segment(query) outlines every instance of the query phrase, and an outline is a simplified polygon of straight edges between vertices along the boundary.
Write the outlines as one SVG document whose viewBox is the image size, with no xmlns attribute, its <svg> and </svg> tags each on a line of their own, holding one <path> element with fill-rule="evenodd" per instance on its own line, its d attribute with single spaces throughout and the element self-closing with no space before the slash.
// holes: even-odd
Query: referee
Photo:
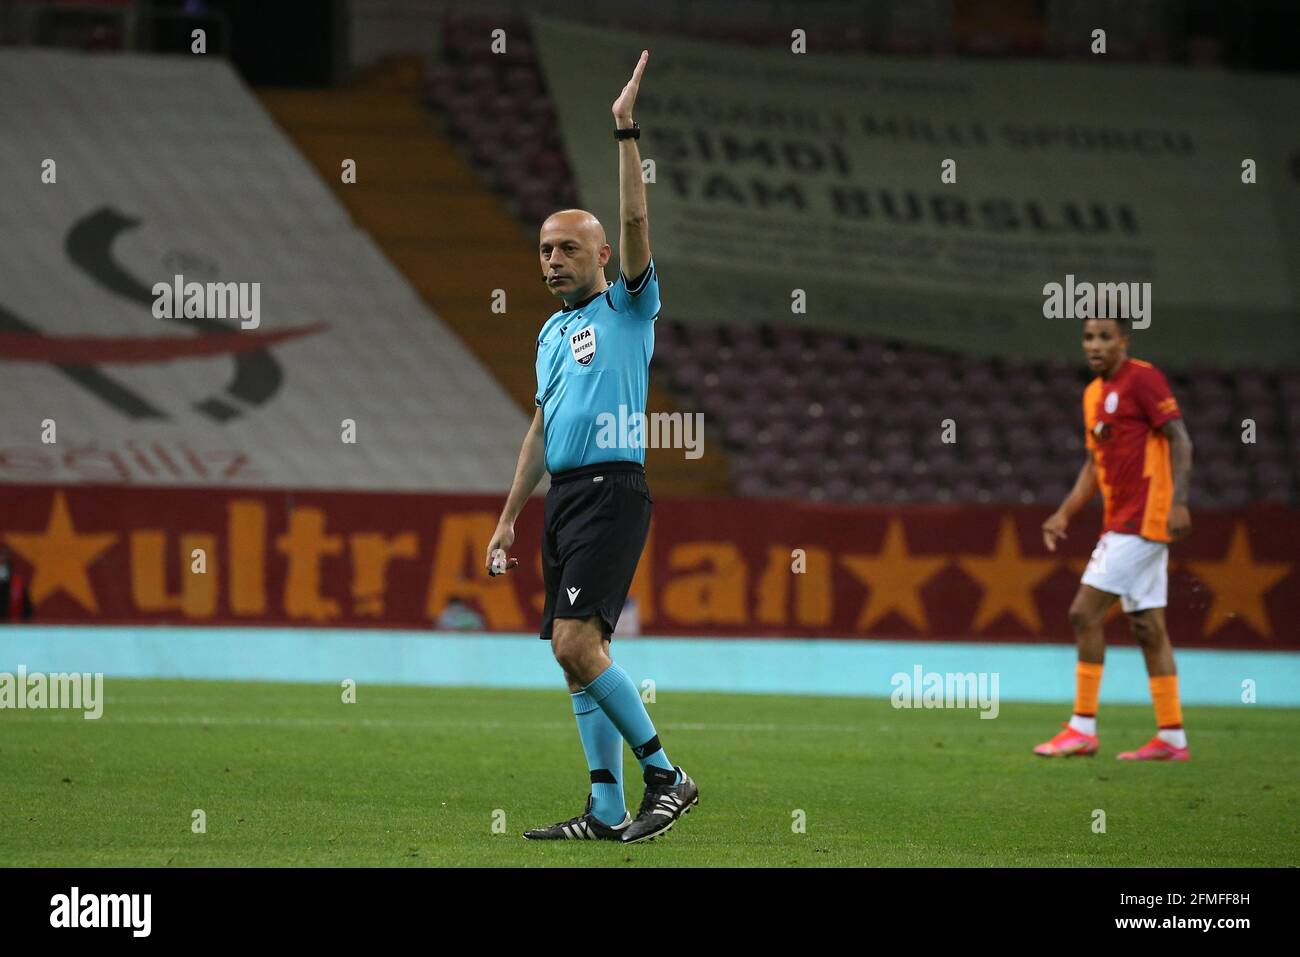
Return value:
<svg viewBox="0 0 1300 957">
<path fill-rule="evenodd" d="M 566 678 L 590 774 L 591 790 L 584 813 L 565 822 L 524 832 L 533 840 L 598 839 L 633 843 L 652 839 L 665 832 L 699 800 L 696 782 L 669 761 L 633 681 L 609 656 L 610 639 L 628 593 L 649 529 L 653 504 L 645 479 L 643 442 L 621 435 L 615 443 L 596 423 L 604 413 L 623 423 L 644 412 L 659 299 L 658 280 L 650 251 L 646 202 L 633 108 L 649 53 L 643 51 L 631 79 L 613 105 L 619 154 L 621 274 L 612 286 L 603 273 L 612 252 L 601 224 L 591 213 L 577 209 L 555 212 L 541 226 L 539 252 L 544 282 L 564 305 L 545 322 L 537 339 L 535 416 L 521 450 L 511 489 L 486 556 L 489 574 L 501 574 L 518 562 L 505 554 L 515 541 L 514 522 L 545 470 L 552 476 L 546 499 L 542 559 L 546 595 L 540 637 L 548 641 Z M 624 740 L 641 764 L 646 790 L 635 820 L 625 806 L 622 774 Z"/>
</svg>

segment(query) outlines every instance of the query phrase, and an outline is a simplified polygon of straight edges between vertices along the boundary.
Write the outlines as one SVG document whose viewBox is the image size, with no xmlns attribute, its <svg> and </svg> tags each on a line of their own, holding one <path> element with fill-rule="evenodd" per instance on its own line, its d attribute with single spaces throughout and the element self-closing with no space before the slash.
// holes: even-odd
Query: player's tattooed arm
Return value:
<svg viewBox="0 0 1300 957">
<path fill-rule="evenodd" d="M 1098 489 L 1093 453 L 1089 450 L 1085 461 L 1078 474 L 1074 486 L 1061 505 L 1043 524 L 1042 529 L 1045 547 L 1050 551 L 1055 552 L 1057 542 L 1067 538 L 1066 530 L 1070 519 L 1094 497 Z"/>
<path fill-rule="evenodd" d="M 1173 504 L 1178 505 L 1187 505 L 1191 471 L 1193 446 L 1183 419 L 1177 418 L 1166 422 L 1160 429 L 1169 442 L 1174 483 Z"/>
<path fill-rule="evenodd" d="M 1168 533 L 1173 540 L 1181 539 L 1189 533 L 1191 524 L 1188 501 L 1193 451 L 1193 445 L 1183 419 L 1178 417 L 1167 422 L 1161 427 L 1161 431 L 1169 441 L 1171 462 L 1174 484 L 1171 509 L 1168 521 Z"/>
<path fill-rule="evenodd" d="M 651 258 L 645 184 L 642 177 L 641 160 L 636 138 L 618 140 L 620 196 L 620 269 L 629 281 L 634 280 L 644 272 Z M 621 129 L 631 128 L 633 124 L 633 110 L 644 70 L 648 60 L 648 51 L 643 51 L 632 76 L 611 108 L 617 125 Z"/>
</svg>

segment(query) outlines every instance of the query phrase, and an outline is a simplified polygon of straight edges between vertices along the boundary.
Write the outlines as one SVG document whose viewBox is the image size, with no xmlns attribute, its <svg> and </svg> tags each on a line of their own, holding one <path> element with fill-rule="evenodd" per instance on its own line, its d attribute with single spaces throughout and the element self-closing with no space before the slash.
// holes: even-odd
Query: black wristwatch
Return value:
<svg viewBox="0 0 1300 957">
<path fill-rule="evenodd" d="M 639 139 L 641 130 L 638 123 L 635 120 L 632 127 L 624 129 L 616 128 L 614 134 L 616 140 L 633 139 Z"/>
</svg>

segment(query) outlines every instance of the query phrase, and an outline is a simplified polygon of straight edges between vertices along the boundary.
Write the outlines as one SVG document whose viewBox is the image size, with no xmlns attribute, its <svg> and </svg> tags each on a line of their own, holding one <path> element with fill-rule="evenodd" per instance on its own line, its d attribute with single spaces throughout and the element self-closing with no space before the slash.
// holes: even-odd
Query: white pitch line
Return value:
<svg viewBox="0 0 1300 957">
<path fill-rule="evenodd" d="M 388 729 L 466 728 L 480 730 L 519 729 L 572 730 L 576 725 L 572 722 L 536 722 L 472 721 L 452 719 L 410 719 L 235 717 L 212 715 L 111 715 L 106 712 L 95 724 L 129 724 L 197 726 L 350 727 Z M 865 729 L 858 725 L 785 725 L 770 723 L 664 723 L 657 726 L 665 731 L 803 733 L 860 733 Z M 7 712 L 14 720 L 84 721 L 81 711 L 55 714 L 33 711 L 25 713 Z"/>
</svg>

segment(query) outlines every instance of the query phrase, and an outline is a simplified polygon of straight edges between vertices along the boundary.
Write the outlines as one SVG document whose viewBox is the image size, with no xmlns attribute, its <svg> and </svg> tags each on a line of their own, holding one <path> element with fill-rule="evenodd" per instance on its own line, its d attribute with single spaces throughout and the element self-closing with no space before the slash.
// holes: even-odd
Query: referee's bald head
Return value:
<svg viewBox="0 0 1300 957">
<path fill-rule="evenodd" d="M 581 301 L 603 285 L 603 270 L 612 252 L 601 222 L 587 210 L 567 209 L 552 213 L 542 224 L 539 237 L 539 250 L 543 278 L 552 293 L 569 303 Z"/>
</svg>

